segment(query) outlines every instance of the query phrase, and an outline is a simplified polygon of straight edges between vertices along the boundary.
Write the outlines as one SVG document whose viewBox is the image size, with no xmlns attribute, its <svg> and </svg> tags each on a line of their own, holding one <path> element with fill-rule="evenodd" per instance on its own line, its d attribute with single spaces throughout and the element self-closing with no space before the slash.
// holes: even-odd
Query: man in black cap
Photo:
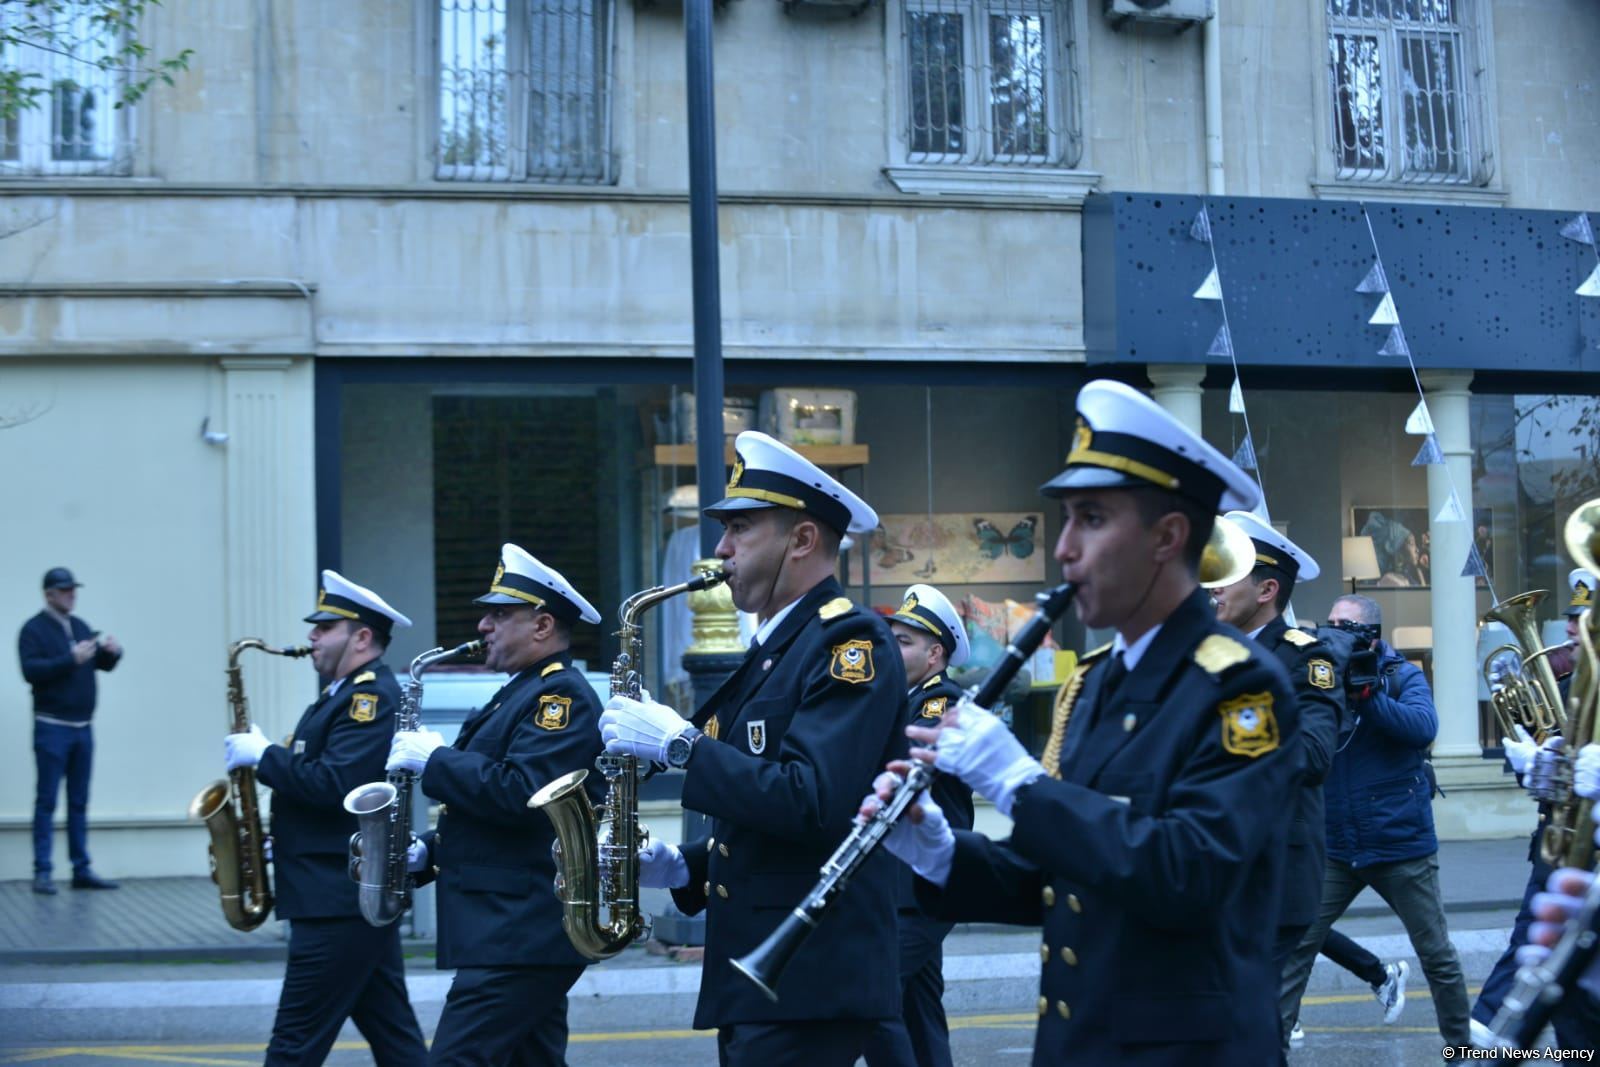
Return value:
<svg viewBox="0 0 1600 1067">
<path fill-rule="evenodd" d="M 374 928 L 360 916 L 357 885 L 348 874 L 348 843 L 358 824 L 342 803 L 350 789 L 382 778 L 400 695 L 392 671 L 381 660 L 394 628 L 412 623 L 374 592 L 325 569 L 316 607 L 307 617 L 312 666 L 329 683 L 303 714 L 284 745 L 271 744 L 259 725 L 224 739 L 226 770 L 253 766 L 261 782 L 272 788 L 271 834 L 276 916 L 290 922 L 288 962 L 265 1064 L 287 1066 L 323 1063 L 347 1017 L 355 1022 L 380 1067 L 417 1067 L 426 1062 L 426 1046 L 406 992 L 398 923 Z"/>
<path fill-rule="evenodd" d="M 1062 502 L 1063 526 L 1054 554 L 1076 591 L 1075 608 L 1085 626 L 1115 630 L 1111 654 L 1091 653 L 1058 702 L 1044 764 L 1032 758 L 998 717 L 966 702 L 945 716 L 942 727 L 907 727 L 915 755 L 964 780 L 1014 820 L 1011 839 L 1000 843 L 970 831 L 952 832 L 942 811 L 926 793 L 886 841 L 918 873 L 918 899 L 946 919 L 1044 926 L 1034 1064 L 1264 1064 L 1277 1057 L 1277 973 L 1271 954 L 1287 832 L 1298 775 L 1298 713 L 1283 667 L 1217 618 L 1196 574 L 1219 505 L 1253 507 L 1258 491 L 1248 476 L 1146 397 L 1116 382 L 1091 382 L 1078 395 L 1079 422 L 1065 470 L 1042 489 Z M 887 798 L 895 782 L 884 774 L 875 797 Z"/>
<path fill-rule="evenodd" d="M 18 641 L 22 673 L 32 688 L 37 785 L 33 821 L 34 867 L 33 892 L 48 895 L 58 892 L 52 879 L 53 823 L 56 801 L 63 777 L 66 781 L 68 846 L 73 868 L 73 889 L 117 889 L 117 883 L 99 877 L 93 872 L 87 848 L 87 806 L 93 754 L 92 718 L 96 703 L 96 671 L 111 671 L 124 651 L 115 638 L 93 630 L 84 620 L 73 615 L 79 583 L 65 566 L 48 569 L 43 579 L 44 609 L 24 623 Z"/>
<path fill-rule="evenodd" d="M 840 538 L 875 529 L 878 517 L 866 503 L 798 453 L 764 434 L 747 430 L 734 442 L 737 459 L 724 498 L 705 512 L 725 526 L 716 550 L 737 608 L 756 614 L 761 624 L 745 661 L 689 722 L 664 705 L 613 695 L 601 720 L 608 751 L 685 768 L 683 804 L 712 817 L 711 835 L 676 847 L 657 842 L 642 854 L 641 884 L 669 888 L 684 913 L 707 913 L 705 955 L 694 1027 L 718 1029 L 719 1061 L 726 1067 L 847 1067 L 855 1063 L 879 1023 L 900 1015 L 900 987 L 897 979 L 896 864 L 884 855 L 860 870 L 824 925 L 799 949 L 770 998 L 729 963 L 758 946 L 810 890 L 822 865 L 848 833 L 857 803 L 883 761 L 904 751 L 905 675 L 902 659 L 884 620 L 846 599 L 835 575 Z"/>
</svg>

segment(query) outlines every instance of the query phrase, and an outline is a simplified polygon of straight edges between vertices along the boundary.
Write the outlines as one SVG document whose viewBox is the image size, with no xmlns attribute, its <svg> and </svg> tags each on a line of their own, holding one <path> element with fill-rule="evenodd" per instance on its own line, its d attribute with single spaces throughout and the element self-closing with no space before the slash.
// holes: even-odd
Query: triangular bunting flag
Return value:
<svg viewBox="0 0 1600 1067">
<path fill-rule="evenodd" d="M 1586 213 L 1581 213 L 1561 227 L 1560 236 L 1590 246 L 1595 245 L 1595 236 L 1589 219 Z"/>
<path fill-rule="evenodd" d="M 1232 462 L 1242 470 L 1254 471 L 1258 467 L 1256 454 L 1250 435 L 1247 433 L 1244 439 L 1232 457 Z"/>
<path fill-rule="evenodd" d="M 1434 517 L 1434 521 L 1441 524 L 1461 522 L 1465 521 L 1465 515 L 1456 494 L 1452 488 L 1450 496 L 1446 503 Z"/>
<path fill-rule="evenodd" d="M 1222 300 L 1222 291 L 1217 270 L 1213 267 L 1200 286 L 1193 294 L 1194 299 L 1213 300 Z"/>
<path fill-rule="evenodd" d="M 1206 209 L 1202 207 L 1195 217 L 1191 227 L 1190 234 L 1191 238 L 1197 241 L 1209 244 L 1212 240 L 1212 234 Z"/>
<path fill-rule="evenodd" d="M 1358 294 L 1389 293 L 1389 287 L 1380 262 L 1375 261 L 1366 276 L 1356 288 Z"/>
<path fill-rule="evenodd" d="M 1577 295 L 1589 297 L 1600 296 L 1600 262 L 1581 285 L 1575 291 Z"/>
<path fill-rule="evenodd" d="M 1391 327 L 1389 335 L 1383 347 L 1378 351 L 1377 355 L 1409 358 L 1411 354 L 1401 326 L 1397 325 Z"/>
<path fill-rule="evenodd" d="M 1488 578 L 1487 568 L 1476 543 L 1472 543 L 1466 562 L 1460 573 L 1461 577 Z"/>
<path fill-rule="evenodd" d="M 1382 301 L 1369 320 L 1369 325 L 1392 326 L 1398 325 L 1400 321 L 1392 294 L 1385 292 Z"/>
<path fill-rule="evenodd" d="M 1444 458 L 1437 442 L 1435 434 L 1429 432 L 1411 465 L 1415 466 L 1444 464 Z"/>
<path fill-rule="evenodd" d="M 1209 356 L 1225 356 L 1231 358 L 1235 355 L 1228 326 L 1225 322 L 1219 329 L 1206 353 Z"/>
<path fill-rule="evenodd" d="M 1229 414 L 1245 414 L 1245 409 L 1240 382 L 1236 375 L 1230 389 L 1229 400 Z"/>
<path fill-rule="evenodd" d="M 1412 435 L 1433 434 L 1435 430 L 1425 400 L 1420 402 L 1406 420 L 1405 432 Z"/>
</svg>

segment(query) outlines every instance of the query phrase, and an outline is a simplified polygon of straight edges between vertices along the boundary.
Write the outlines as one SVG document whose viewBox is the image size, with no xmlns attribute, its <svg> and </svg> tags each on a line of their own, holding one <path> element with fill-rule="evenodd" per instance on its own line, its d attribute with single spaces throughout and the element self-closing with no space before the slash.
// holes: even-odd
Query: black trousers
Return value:
<svg viewBox="0 0 1600 1067">
<path fill-rule="evenodd" d="M 868 1067 L 952 1067 L 948 1027 L 943 1005 L 942 942 L 953 926 L 918 913 L 902 912 L 899 916 L 899 965 L 902 990 L 902 1018 L 877 1022 L 864 1052 Z"/>
<path fill-rule="evenodd" d="M 718 1054 L 720 1067 L 852 1067 L 863 1053 L 877 1022 L 872 1020 L 800 1020 L 783 1023 L 742 1023 L 721 1028 L 718 1032 Z"/>
<path fill-rule="evenodd" d="M 361 918 L 292 919 L 285 979 L 265 1063 L 287 1067 L 314 1067 L 324 1062 L 346 1018 L 351 1019 L 368 1042 L 376 1065 L 383 1067 L 420 1067 L 427 1062 L 426 1046 L 406 993 L 398 926 L 372 927 Z"/>
<path fill-rule="evenodd" d="M 545 967 L 505 967 L 459 968 L 449 991 L 427 1062 L 433 1065 L 459 1065 L 475 1067 L 562 1067 L 568 1039 L 566 995 L 584 971 L 581 965 Z"/>
</svg>

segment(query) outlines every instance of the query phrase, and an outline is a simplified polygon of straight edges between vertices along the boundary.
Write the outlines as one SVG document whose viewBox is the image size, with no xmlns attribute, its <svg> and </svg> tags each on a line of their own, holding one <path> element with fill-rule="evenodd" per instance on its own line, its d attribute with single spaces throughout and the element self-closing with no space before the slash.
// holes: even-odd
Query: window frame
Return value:
<svg viewBox="0 0 1600 1067">
<path fill-rule="evenodd" d="M 107 85 L 89 87 L 107 94 L 104 110 L 110 154 L 96 159 L 55 159 L 56 95 L 51 83 L 73 65 L 99 72 L 92 61 L 62 56 L 36 48 L 22 47 L 7 54 L 4 60 L 19 69 L 38 72 L 45 82 L 46 91 L 35 106 L 22 110 L 14 120 L 17 136 L 13 143 L 7 137 L 9 123 L 0 122 L 0 153 L 14 143 L 19 156 L 10 160 L 0 154 L 0 177 L 131 176 L 136 150 L 136 105 L 116 106 L 129 82 L 126 70 L 107 71 Z M 53 66 L 59 62 L 64 70 Z"/>
</svg>

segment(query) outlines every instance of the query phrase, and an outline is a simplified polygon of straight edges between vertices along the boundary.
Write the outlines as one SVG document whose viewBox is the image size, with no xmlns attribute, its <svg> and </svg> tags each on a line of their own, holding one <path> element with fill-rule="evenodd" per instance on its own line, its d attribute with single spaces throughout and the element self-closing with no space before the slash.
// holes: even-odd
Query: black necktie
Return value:
<svg viewBox="0 0 1600 1067">
<path fill-rule="evenodd" d="M 1100 711 L 1108 706 L 1113 695 L 1120 686 L 1128 673 L 1124 661 L 1122 652 L 1116 652 L 1112 656 L 1103 676 L 1096 702 L 1094 722 L 1098 722 Z"/>
</svg>

